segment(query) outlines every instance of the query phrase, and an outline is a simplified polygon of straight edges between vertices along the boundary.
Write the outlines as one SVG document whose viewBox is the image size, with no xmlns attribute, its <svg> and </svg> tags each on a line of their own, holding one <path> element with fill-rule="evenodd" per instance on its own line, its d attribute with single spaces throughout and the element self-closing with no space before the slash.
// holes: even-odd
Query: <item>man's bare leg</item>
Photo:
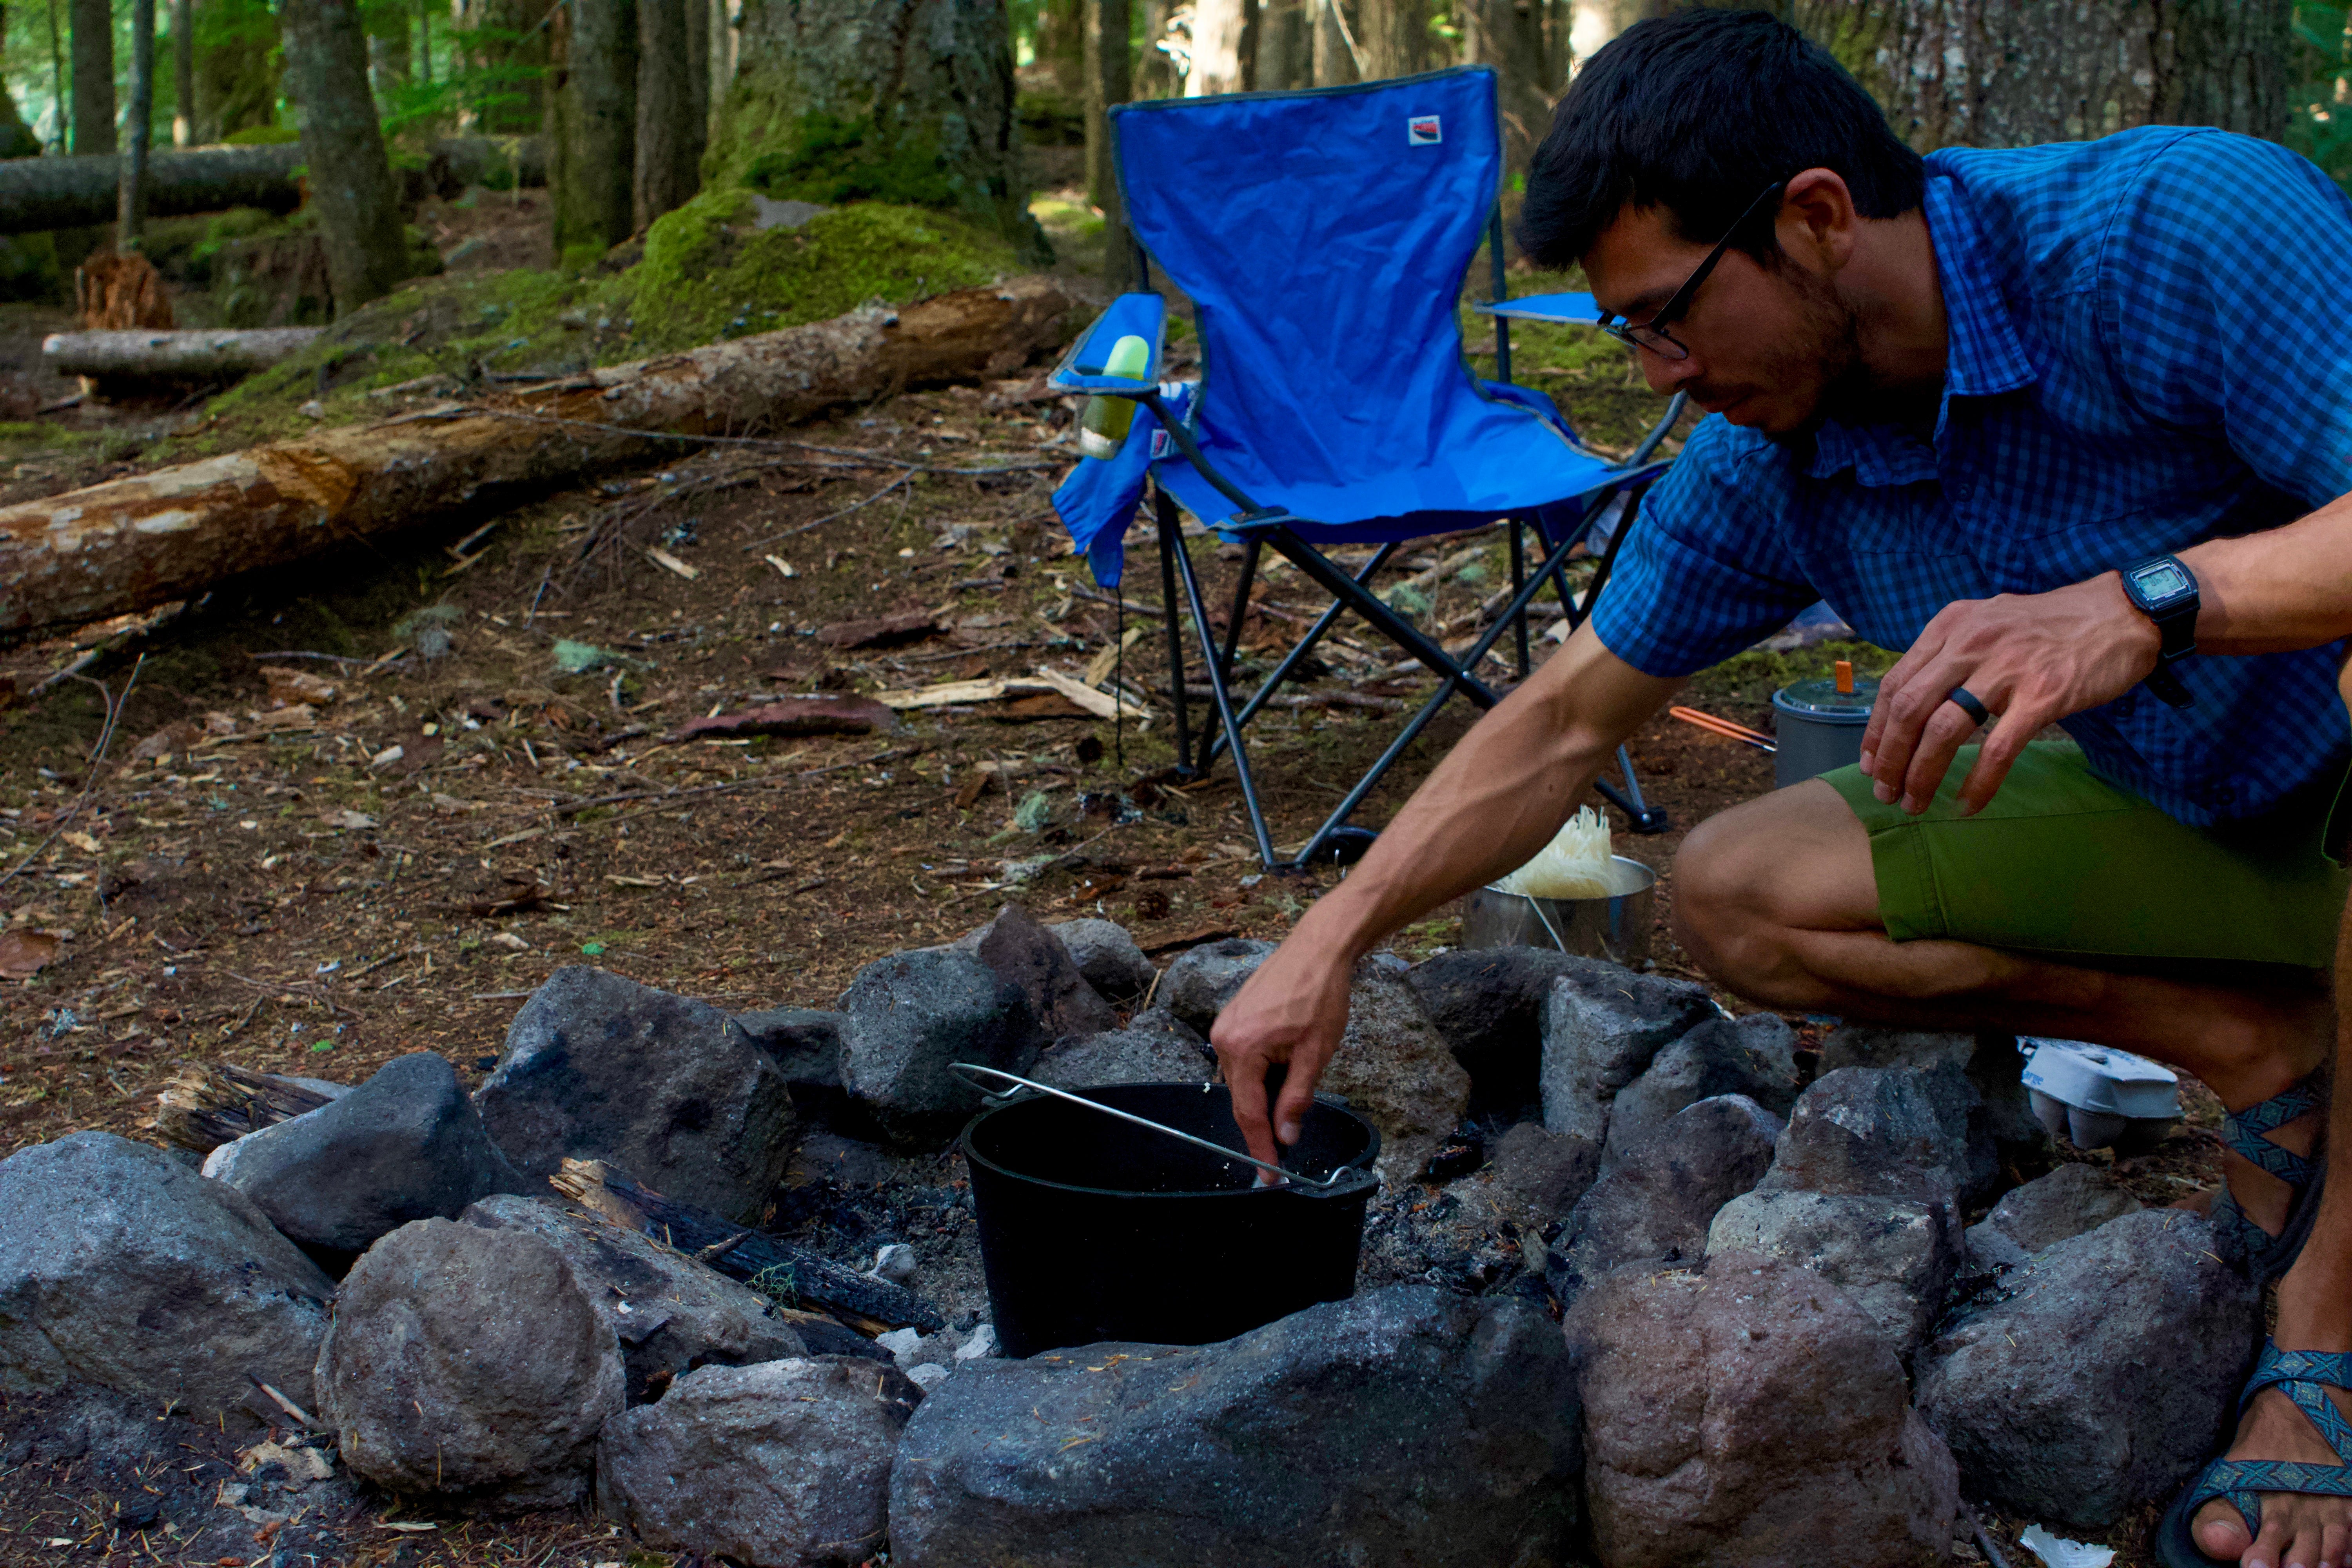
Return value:
<svg viewBox="0 0 2352 1568">
<path fill-rule="evenodd" d="M 2297 1261 L 2277 1286 L 2274 1341 L 2282 1350 L 2352 1352 L 2352 1182 L 2336 1180 L 2325 1187 L 2312 1231 Z M 2352 1499 L 2275 1493 L 2263 1495 L 2261 1534 L 2252 1542 L 2238 1510 L 2218 1499 L 2200 1510 L 2192 1526 L 2201 1551 L 2223 1562 L 2236 1557 L 2247 1568 L 2340 1568 L 2352 1560 Z M 2263 1391 L 2248 1407 L 2228 1457 L 2239 1459 L 2296 1460 L 2324 1466 L 2339 1460 L 2283 1391 L 2273 1388 Z M 2352 911 L 2338 940 L 2336 1083 L 2352 1082 L 2345 1048 L 2352 1040 Z M 2352 1151 L 2352 1094 L 2334 1094 L 2327 1124 L 2329 1149 Z M 2352 1416 L 2352 1395 L 2330 1390 L 2339 1407 Z"/>
<path fill-rule="evenodd" d="M 1738 993 L 1770 1006 L 1831 1013 L 1860 1021 L 1921 1028 L 1986 1028 L 2094 1041 L 2151 1057 L 2195 1075 L 2234 1111 L 2293 1087 L 2327 1058 L 2334 1031 L 2328 1002 L 2317 986 L 2242 987 L 2102 971 L 1953 941 L 1891 942 L 1881 922 L 1866 831 L 1829 785 L 1814 781 L 1747 803 L 1705 822 L 1686 838 L 1674 868 L 1673 910 L 1676 937 L 1712 977 Z M 2249 1219 L 2273 1235 L 2284 1226 L 2293 1194 L 2285 1184 L 2232 1152 L 2225 1155 L 2225 1178 Z M 2298 1153 L 2307 1152 L 2318 1129 L 2315 1114 L 2272 1132 L 2273 1140 Z"/>
</svg>

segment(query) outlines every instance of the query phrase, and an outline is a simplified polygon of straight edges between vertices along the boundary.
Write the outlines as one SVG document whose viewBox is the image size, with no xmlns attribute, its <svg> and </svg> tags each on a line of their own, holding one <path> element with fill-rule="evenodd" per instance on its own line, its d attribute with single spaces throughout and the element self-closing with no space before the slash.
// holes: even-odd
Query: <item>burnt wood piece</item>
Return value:
<svg viewBox="0 0 2352 1568">
<path fill-rule="evenodd" d="M 187 1067 L 160 1092 L 153 1126 L 168 1142 L 203 1153 L 259 1129 L 286 1121 L 328 1104 L 330 1097 L 286 1079 L 229 1065 L 197 1063 Z"/>
<path fill-rule="evenodd" d="M 835 1314 L 864 1332 L 877 1333 L 903 1326 L 931 1333 L 946 1326 L 940 1312 L 911 1291 L 848 1268 L 808 1250 L 756 1231 L 749 1233 L 713 1212 L 673 1200 L 643 1186 L 610 1163 L 567 1159 L 551 1183 L 560 1192 L 609 1221 L 657 1240 L 760 1290 Z"/>
</svg>

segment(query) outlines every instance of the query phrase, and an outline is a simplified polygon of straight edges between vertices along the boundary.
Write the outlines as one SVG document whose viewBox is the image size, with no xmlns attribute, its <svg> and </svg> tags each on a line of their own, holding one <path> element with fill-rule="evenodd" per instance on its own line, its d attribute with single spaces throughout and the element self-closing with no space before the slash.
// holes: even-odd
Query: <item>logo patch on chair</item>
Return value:
<svg viewBox="0 0 2352 1568">
<path fill-rule="evenodd" d="M 1153 428 L 1150 437 L 1150 458 L 1155 461 L 1164 458 L 1174 449 L 1172 439 L 1165 428 Z"/>
<path fill-rule="evenodd" d="M 1412 146 L 1433 145 L 1443 142 L 1441 117 L 1434 115 L 1415 115 L 1408 119 L 1408 143 Z"/>
</svg>

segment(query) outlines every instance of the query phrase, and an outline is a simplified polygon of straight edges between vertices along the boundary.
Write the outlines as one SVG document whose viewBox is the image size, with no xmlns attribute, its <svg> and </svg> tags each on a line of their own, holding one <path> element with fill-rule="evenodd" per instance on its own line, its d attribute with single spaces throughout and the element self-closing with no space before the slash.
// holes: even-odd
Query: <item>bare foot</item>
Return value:
<svg viewBox="0 0 2352 1568">
<path fill-rule="evenodd" d="M 2265 1492 L 2261 1494 L 2261 1531 L 2252 1540 L 2240 1512 L 2224 1499 L 2215 1499 L 2198 1510 L 2191 1531 L 2200 1551 L 2218 1561 L 2240 1563 L 2242 1568 L 2346 1568 L 2352 1542 L 2352 1498 Z M 2309 1421 L 2280 1388 L 2266 1388 L 2250 1404 L 2227 1458 L 2233 1459 L 2292 1460 L 2324 1466 L 2341 1464 Z M 2352 1396 L 2331 1387 L 2327 1392 L 2339 1408 L 2352 1414 Z"/>
</svg>

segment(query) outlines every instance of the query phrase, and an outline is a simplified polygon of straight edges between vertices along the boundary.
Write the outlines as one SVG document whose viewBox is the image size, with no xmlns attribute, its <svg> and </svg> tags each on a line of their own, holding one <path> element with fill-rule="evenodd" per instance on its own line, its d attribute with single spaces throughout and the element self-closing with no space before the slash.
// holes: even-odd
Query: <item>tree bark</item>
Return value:
<svg viewBox="0 0 2352 1568">
<path fill-rule="evenodd" d="M 1168 32 L 1171 6 L 1171 0 L 1133 0 L 1142 8 L 1142 48 L 1134 67 L 1132 90 L 1137 100 L 1160 99 L 1181 95 L 1182 83 L 1169 55 L 1160 46 Z"/>
<path fill-rule="evenodd" d="M 279 94 L 280 53 L 277 19 L 266 10 L 225 9 L 219 0 L 197 0 L 206 37 L 195 44 L 194 142 L 199 145 L 218 142 L 238 131 L 272 124 Z"/>
<path fill-rule="evenodd" d="M 299 205 L 300 190 L 291 175 L 304 159 L 297 144 L 198 149 L 154 154 L 150 162 L 145 189 L 150 216 L 222 211 L 233 206 L 255 206 L 283 214 Z M 116 216 L 121 159 L 112 154 L 0 161 L 0 234 L 32 233 L 101 224 Z"/>
<path fill-rule="evenodd" d="M 196 592 L 239 573 L 298 560 L 337 543 L 461 511 L 485 495 L 533 493 L 618 466 L 677 454 L 681 446 L 658 433 L 756 435 L 907 387 L 1004 375 L 1066 340 L 1064 323 L 1077 303 L 1049 278 L 1028 277 L 940 296 L 894 310 L 873 305 L 834 320 L 730 341 L 680 354 L 598 370 L 538 392 L 448 416 L 343 427 L 0 509 L 0 632 L 94 620 Z"/>
<path fill-rule="evenodd" d="M 170 26 L 173 52 L 174 86 L 173 145 L 184 148 L 195 143 L 194 118 L 195 105 L 194 26 L 194 0 L 171 0 Z"/>
<path fill-rule="evenodd" d="M 1998 147 L 2091 138 L 2150 123 L 2206 124 L 2277 140 L 2286 129 L 2293 0 L 2083 0 L 2059 6 L 2031 0 L 1799 0 L 1796 20 L 1845 59 L 1860 63 L 1862 78 L 1886 107 L 1895 128 L 1924 151 L 1953 144 Z"/>
<path fill-rule="evenodd" d="M 72 0 L 71 16 L 72 78 L 71 99 L 72 146 L 76 153 L 112 153 L 117 150 L 114 59 L 110 0 Z"/>
<path fill-rule="evenodd" d="M 412 273 L 399 198 L 368 80 L 367 47 L 357 0 L 281 0 L 287 57 L 300 88 L 302 122 L 299 144 L 327 261 L 336 315 L 344 315 L 386 292 Z"/>
<path fill-rule="evenodd" d="M 711 108 L 711 8 L 709 0 L 684 0 L 687 25 L 689 118 L 693 130 L 698 185 L 699 158 L 708 142 Z"/>
<path fill-rule="evenodd" d="M 1348 8 L 1350 0 L 1309 0 L 1308 29 L 1311 40 L 1313 86 L 1321 87 L 1349 84 L 1363 79 L 1367 64 Z"/>
<path fill-rule="evenodd" d="M 1308 10 L 1295 0 L 1288 4 L 1265 5 L 1261 8 L 1252 78 L 1255 90 L 1285 90 L 1312 84 L 1312 67 L 1307 27 Z"/>
<path fill-rule="evenodd" d="M 603 1162 L 566 1159 L 550 1184 L 609 1222 L 659 1241 L 730 1278 L 840 1317 L 869 1335 L 909 1326 L 929 1333 L 946 1326 L 935 1307 L 901 1287 L 851 1270 L 819 1255 L 641 1186 L 617 1167 Z"/>
<path fill-rule="evenodd" d="M 633 191 L 635 157 L 638 30 L 634 0 L 575 0 L 557 12 L 557 25 L 570 24 L 563 43 L 560 149 L 552 157 L 555 247 L 560 257 L 584 248 L 597 255 L 628 238 L 633 227 Z"/>
<path fill-rule="evenodd" d="M 635 174 L 633 192 L 633 232 L 642 233 L 658 217 L 688 202 L 698 188 L 702 143 L 693 97 L 687 18 L 688 0 L 637 0 L 638 58 L 635 97 Z"/>
<path fill-rule="evenodd" d="M 1501 122 L 1507 174 L 1524 172 L 1534 147 L 1549 127 L 1551 101 L 1539 5 L 1523 13 L 1515 0 L 1463 0 L 1458 12 L 1464 23 L 1464 56 L 1465 62 L 1493 65 L 1497 72 L 1498 115 Z"/>
<path fill-rule="evenodd" d="M 50 369 L 60 374 L 127 381 L 235 379 L 291 358 L 326 330 L 316 326 L 247 330 L 104 331 L 53 333 L 43 342 L 42 357 Z"/>
<path fill-rule="evenodd" d="M 1056 90 L 1066 99 L 1080 99 L 1085 89 L 1087 54 L 1086 0 L 1044 0 L 1034 44 L 1036 60 L 1049 70 Z"/>
<path fill-rule="evenodd" d="M 1360 25 L 1356 38 L 1364 56 L 1367 79 L 1384 79 L 1413 74 L 1429 68 L 1431 63 L 1430 15 L 1429 0 L 1358 0 L 1357 14 Z"/>
<path fill-rule="evenodd" d="M 768 195 L 814 200 L 856 199 L 854 194 L 941 206 L 995 227 L 1041 265 L 1052 253 L 1027 206 L 1027 172 L 1014 132 L 1012 36 L 1004 5 L 960 0 L 772 0 L 744 11 L 743 64 L 710 159 L 715 177 L 740 178 L 757 157 Z"/>
<path fill-rule="evenodd" d="M 127 123 L 128 143 L 121 159 L 116 243 L 119 251 L 131 252 L 141 247 L 147 212 L 148 156 L 152 128 L 154 52 L 154 0 L 132 0 L 132 50 Z"/>
<path fill-rule="evenodd" d="M 1112 137 L 1106 110 L 1131 100 L 1132 90 L 1129 37 L 1130 0 L 1085 0 L 1086 89 L 1085 108 L 1087 183 L 1089 200 L 1105 216 L 1105 278 L 1114 288 L 1133 287 L 1134 260 L 1117 181 Z"/>
<path fill-rule="evenodd" d="M 1184 97 L 1196 97 L 1241 91 L 1248 87 L 1244 70 L 1245 51 L 1255 10 L 1255 0 L 1195 0 L 1193 7 L 1192 64 L 1185 79 Z"/>
</svg>

